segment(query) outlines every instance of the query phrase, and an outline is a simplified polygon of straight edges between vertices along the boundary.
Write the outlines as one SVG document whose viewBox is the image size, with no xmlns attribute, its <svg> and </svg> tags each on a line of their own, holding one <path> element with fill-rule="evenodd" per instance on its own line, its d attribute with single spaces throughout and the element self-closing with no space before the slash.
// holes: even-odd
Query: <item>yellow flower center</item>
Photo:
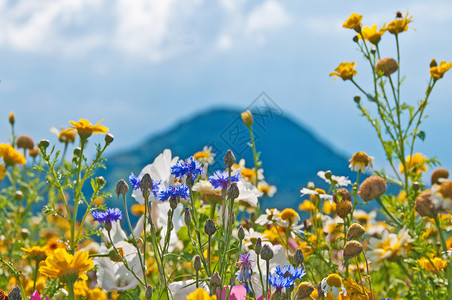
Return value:
<svg viewBox="0 0 452 300">
<path fill-rule="evenodd" d="M 362 164 L 367 167 L 367 164 L 368 166 L 370 160 L 368 155 L 364 152 L 358 152 L 354 154 L 351 159 L 350 162 L 356 164 Z"/>
<path fill-rule="evenodd" d="M 340 288 L 342 285 L 342 281 L 339 275 L 335 274 L 331 274 L 327 277 L 326 282 L 329 286 Z"/>
<path fill-rule="evenodd" d="M 246 179 L 246 180 L 251 181 L 255 178 L 256 174 L 254 170 L 252 169 L 247 168 L 243 168 L 240 174 L 242 174 L 240 175 Z"/>
<path fill-rule="evenodd" d="M 210 153 L 205 151 L 198 151 L 200 152 L 196 152 L 193 156 L 195 160 L 205 159 L 210 157 Z"/>
<path fill-rule="evenodd" d="M 286 221 L 293 222 L 294 222 L 295 219 L 299 219 L 299 217 L 298 213 L 294 210 L 290 208 L 287 208 L 283 210 L 280 215 L 281 219 Z"/>
</svg>

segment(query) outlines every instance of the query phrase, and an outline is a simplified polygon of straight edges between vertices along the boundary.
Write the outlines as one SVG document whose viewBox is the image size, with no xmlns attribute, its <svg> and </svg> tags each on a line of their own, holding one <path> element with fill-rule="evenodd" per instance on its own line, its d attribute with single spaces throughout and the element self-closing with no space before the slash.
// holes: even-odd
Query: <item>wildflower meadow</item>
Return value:
<svg viewBox="0 0 452 300">
<path fill-rule="evenodd" d="M 0 143 L 0 300 L 37 299 L 172 299 L 266 299 L 452 299 L 452 217 L 452 185 L 448 170 L 438 167 L 440 162 L 416 152 L 416 145 L 427 136 L 422 127 L 435 86 L 441 84 L 452 63 L 444 61 L 416 62 L 401 60 L 404 32 L 411 29 L 413 17 L 399 12 L 395 19 L 383 25 L 363 26 L 361 15 L 353 13 L 342 25 L 350 35 L 351 50 L 358 49 L 357 62 L 343 62 L 329 75 L 340 84 L 354 85 L 358 94 L 350 103 L 374 129 L 385 155 L 377 160 L 386 160 L 390 168 L 386 170 L 374 170 L 372 153 L 357 151 L 350 159 L 349 169 L 356 174 L 356 181 L 324 169 L 311 176 L 320 177 L 330 187 L 325 191 L 311 182 L 301 189 L 299 207 L 288 207 L 280 211 L 272 207 L 271 197 L 278 189 L 264 178 L 265 161 L 260 160 L 260 148 L 253 135 L 254 118 L 250 110 L 241 113 L 242 127 L 249 132 L 248 142 L 253 154 L 253 161 L 245 161 L 230 150 L 221 158 L 208 146 L 189 157 L 180 157 L 167 148 L 138 173 L 110 184 L 95 172 L 104 167 L 105 155 L 115 138 L 104 123 L 93 124 L 85 119 L 69 122 L 66 129 L 53 130 L 60 142 L 54 145 L 44 138 L 38 142 L 15 131 L 16 117 L 13 112 L 9 116 L 11 138 Z M 404 64 L 422 64 L 431 74 L 426 80 L 425 92 L 417 102 L 404 98 L 403 85 L 405 79 Z M 393 40 L 395 52 L 378 47 L 382 39 Z M 97 145 L 92 142 L 92 135 L 103 135 L 105 140 Z M 369 67 L 368 72 L 356 72 L 357 63 Z M 87 149 L 96 149 L 92 159 L 86 156 Z M 112 206 L 112 199 L 123 203 L 121 207 Z M 425 176 L 427 169 L 434 170 L 430 179 Z"/>
</svg>

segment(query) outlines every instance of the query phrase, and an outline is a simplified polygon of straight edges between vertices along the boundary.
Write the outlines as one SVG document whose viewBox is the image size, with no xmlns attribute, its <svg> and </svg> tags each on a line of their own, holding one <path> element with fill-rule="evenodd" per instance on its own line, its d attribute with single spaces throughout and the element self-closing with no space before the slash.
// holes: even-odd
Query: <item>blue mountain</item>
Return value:
<svg viewBox="0 0 452 300">
<path fill-rule="evenodd" d="M 340 175 L 349 176 L 351 180 L 355 180 L 356 173 L 352 173 L 348 167 L 348 160 L 331 147 L 327 142 L 321 140 L 301 124 L 288 116 L 283 114 L 281 110 L 273 108 L 260 108 L 252 107 L 254 121 L 253 128 L 257 150 L 261 153 L 260 158 L 266 182 L 277 187 L 277 192 L 274 197 L 266 201 L 267 206 L 276 207 L 280 209 L 288 207 L 296 208 L 300 202 L 300 189 L 306 186 L 309 181 L 314 182 L 316 186 L 327 188 L 325 182 L 316 175 L 319 170 L 331 170 L 334 175 Z M 130 150 L 107 156 L 106 169 L 102 174 L 110 185 L 110 191 L 119 179 L 127 179 L 131 172 L 139 173 L 144 166 L 152 162 L 157 155 L 167 148 L 171 149 L 172 153 L 184 159 L 203 149 L 206 145 L 212 147 L 212 152 L 216 154 L 214 165 L 210 167 L 210 172 L 223 168 L 223 157 L 228 148 L 232 150 L 238 162 L 243 157 L 246 161 L 246 166 L 252 169 L 253 165 L 252 149 L 249 145 L 249 132 L 242 122 L 239 110 L 229 109 L 212 109 L 182 121 L 167 130 L 151 136 L 141 144 Z"/>
</svg>

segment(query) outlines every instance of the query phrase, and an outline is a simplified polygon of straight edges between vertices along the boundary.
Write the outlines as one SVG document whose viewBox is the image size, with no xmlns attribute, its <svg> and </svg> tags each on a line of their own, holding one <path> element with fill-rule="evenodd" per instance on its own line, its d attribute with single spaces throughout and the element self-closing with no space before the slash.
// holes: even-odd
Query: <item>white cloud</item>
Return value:
<svg viewBox="0 0 452 300">
<path fill-rule="evenodd" d="M 277 30 L 282 28 L 286 26 L 291 23 L 291 18 L 280 3 L 272 0 L 269 0 L 254 9 L 250 14 L 247 21 L 246 28 L 247 32 L 253 34 L 258 34 L 265 33 Z"/>
</svg>

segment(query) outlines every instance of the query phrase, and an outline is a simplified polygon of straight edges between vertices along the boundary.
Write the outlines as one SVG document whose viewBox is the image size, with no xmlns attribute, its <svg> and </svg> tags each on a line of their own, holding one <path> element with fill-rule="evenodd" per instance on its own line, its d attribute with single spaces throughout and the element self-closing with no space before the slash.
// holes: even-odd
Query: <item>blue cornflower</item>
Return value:
<svg viewBox="0 0 452 300">
<path fill-rule="evenodd" d="M 252 276 L 251 264 L 252 260 L 248 259 L 250 258 L 250 254 L 249 254 L 243 253 L 245 254 L 241 254 L 238 263 L 240 270 L 235 274 L 238 275 L 237 280 L 243 283 L 244 282 L 251 282 L 251 274 Z"/>
<path fill-rule="evenodd" d="M 201 164 L 195 160 L 193 156 L 191 156 L 188 161 L 181 160 L 171 167 L 171 174 L 172 174 L 177 178 L 181 178 L 186 175 L 187 176 L 191 176 L 194 181 L 200 174 L 204 173 L 204 169 L 203 171 Z"/>
<path fill-rule="evenodd" d="M 209 177 L 209 181 L 215 189 L 218 188 L 226 189 L 228 186 L 228 181 L 229 175 L 227 171 L 222 172 L 222 171 L 217 170 L 213 175 Z M 236 174 L 231 176 L 231 183 L 236 182 L 238 182 L 241 178 L 240 174 Z"/>
<path fill-rule="evenodd" d="M 181 198 L 185 199 L 189 198 L 189 190 L 187 185 L 183 184 L 177 186 L 171 185 L 166 189 L 161 191 L 158 193 L 158 197 L 160 201 L 165 201 L 169 199 L 170 197 Z"/>
<path fill-rule="evenodd" d="M 133 172 L 132 172 L 130 176 L 129 177 L 129 181 L 131 185 L 133 188 L 133 190 L 136 190 L 140 188 L 140 178 L 135 176 Z"/>
<path fill-rule="evenodd" d="M 286 277 L 290 275 L 290 276 L 293 280 L 300 279 L 305 275 L 306 275 L 306 273 L 303 267 L 300 267 L 296 268 L 291 265 L 287 265 L 289 266 L 282 266 L 284 267 L 277 266 L 275 271 L 276 273 L 277 274 L 283 277 Z"/>
<path fill-rule="evenodd" d="M 295 280 L 289 276 L 290 277 L 284 277 L 277 274 L 270 274 L 269 279 L 268 279 L 270 284 L 276 288 L 277 290 L 281 290 L 283 288 L 289 288 L 294 284 Z"/>
<path fill-rule="evenodd" d="M 122 219 L 122 214 L 120 210 L 110 208 L 106 210 L 108 211 L 94 211 L 92 214 L 94 222 L 95 221 L 97 221 L 101 223 L 118 221 Z"/>
</svg>

